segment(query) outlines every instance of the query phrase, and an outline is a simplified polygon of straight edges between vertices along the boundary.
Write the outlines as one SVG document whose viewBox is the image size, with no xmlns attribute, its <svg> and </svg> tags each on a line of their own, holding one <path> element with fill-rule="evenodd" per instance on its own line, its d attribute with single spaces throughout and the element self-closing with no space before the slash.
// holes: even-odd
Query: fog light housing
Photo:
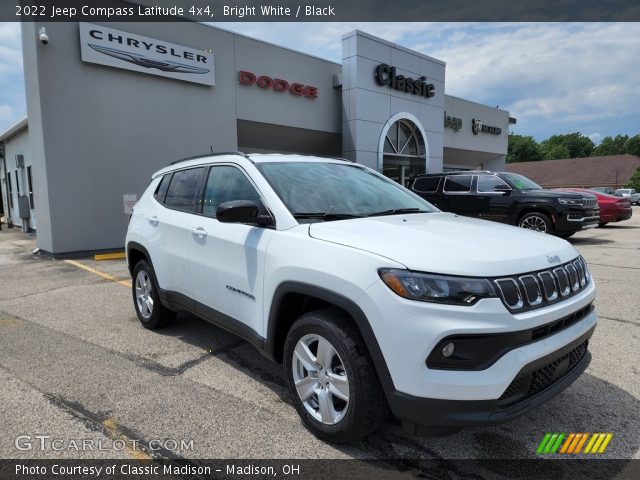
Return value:
<svg viewBox="0 0 640 480">
<path fill-rule="evenodd" d="M 455 350 L 455 346 L 454 343 L 447 343 L 442 350 L 442 354 L 445 358 L 449 358 L 453 354 Z"/>
</svg>

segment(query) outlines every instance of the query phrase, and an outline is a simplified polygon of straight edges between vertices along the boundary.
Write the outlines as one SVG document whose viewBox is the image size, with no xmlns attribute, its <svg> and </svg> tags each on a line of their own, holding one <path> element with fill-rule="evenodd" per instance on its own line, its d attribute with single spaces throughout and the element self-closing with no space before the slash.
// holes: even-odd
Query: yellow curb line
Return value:
<svg viewBox="0 0 640 480">
<path fill-rule="evenodd" d="M 113 260 L 122 259 L 126 258 L 126 254 L 123 252 L 115 252 L 117 253 L 98 254 L 94 255 L 94 260 L 98 261 L 105 260 Z"/>
<path fill-rule="evenodd" d="M 92 268 L 81 263 L 77 261 L 71 260 L 64 260 L 64 262 L 82 269 L 95 274 L 109 280 L 127 287 L 131 289 L 131 281 L 121 280 L 113 276 L 108 274 Z"/>
</svg>

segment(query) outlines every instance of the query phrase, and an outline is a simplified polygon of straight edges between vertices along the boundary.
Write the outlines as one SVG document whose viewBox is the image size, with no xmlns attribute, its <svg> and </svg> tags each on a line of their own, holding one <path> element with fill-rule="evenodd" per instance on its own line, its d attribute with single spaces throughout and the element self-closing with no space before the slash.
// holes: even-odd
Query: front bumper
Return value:
<svg viewBox="0 0 640 480">
<path fill-rule="evenodd" d="M 420 434 L 425 426 L 427 432 L 434 427 L 455 427 L 489 425 L 507 422 L 545 403 L 571 385 L 584 371 L 590 363 L 591 356 L 587 349 L 588 342 L 595 329 L 595 325 L 582 335 L 558 350 L 534 361 L 524 366 L 502 396 L 498 399 L 484 400 L 453 400 L 426 398 L 406 394 L 398 391 L 388 392 L 387 397 L 392 413 L 403 422 L 403 427 L 410 433 Z M 542 383 L 541 377 L 547 380 Z"/>
<path fill-rule="evenodd" d="M 593 228 L 597 227 L 600 222 L 600 211 L 599 207 L 594 209 L 571 209 L 558 215 L 557 220 L 554 226 L 555 231 L 559 233 L 564 233 L 573 232 L 585 229 Z"/>
</svg>

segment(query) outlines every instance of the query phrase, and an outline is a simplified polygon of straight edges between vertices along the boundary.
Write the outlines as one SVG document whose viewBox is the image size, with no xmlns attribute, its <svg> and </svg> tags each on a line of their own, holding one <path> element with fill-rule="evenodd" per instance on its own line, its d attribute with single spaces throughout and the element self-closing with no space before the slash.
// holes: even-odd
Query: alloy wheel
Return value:
<svg viewBox="0 0 640 480">
<path fill-rule="evenodd" d="M 148 273 L 144 270 L 140 270 L 136 276 L 135 285 L 135 293 L 138 310 L 145 319 L 149 319 L 153 312 L 152 284 Z"/>
<path fill-rule="evenodd" d="M 346 370 L 343 362 L 333 345 L 325 338 L 316 334 L 308 334 L 299 339 L 294 350 L 292 366 L 295 388 L 300 399 L 307 412 L 318 421 L 326 425 L 334 425 L 340 422 L 346 414 L 349 406 L 349 383 Z"/>
<path fill-rule="evenodd" d="M 520 227 L 544 233 L 547 233 L 547 225 L 545 221 L 541 217 L 533 215 L 534 216 L 529 216 L 521 221 Z"/>
</svg>

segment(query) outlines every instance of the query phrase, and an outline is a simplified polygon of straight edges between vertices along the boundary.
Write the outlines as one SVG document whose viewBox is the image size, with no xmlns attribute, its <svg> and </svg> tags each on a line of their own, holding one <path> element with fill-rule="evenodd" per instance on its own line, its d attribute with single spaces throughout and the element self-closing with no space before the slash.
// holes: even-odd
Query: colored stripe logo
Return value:
<svg viewBox="0 0 640 480">
<path fill-rule="evenodd" d="M 537 449 L 537 455 L 558 454 L 602 454 L 605 450 L 613 437 L 613 433 L 547 433 L 542 440 Z"/>
</svg>

